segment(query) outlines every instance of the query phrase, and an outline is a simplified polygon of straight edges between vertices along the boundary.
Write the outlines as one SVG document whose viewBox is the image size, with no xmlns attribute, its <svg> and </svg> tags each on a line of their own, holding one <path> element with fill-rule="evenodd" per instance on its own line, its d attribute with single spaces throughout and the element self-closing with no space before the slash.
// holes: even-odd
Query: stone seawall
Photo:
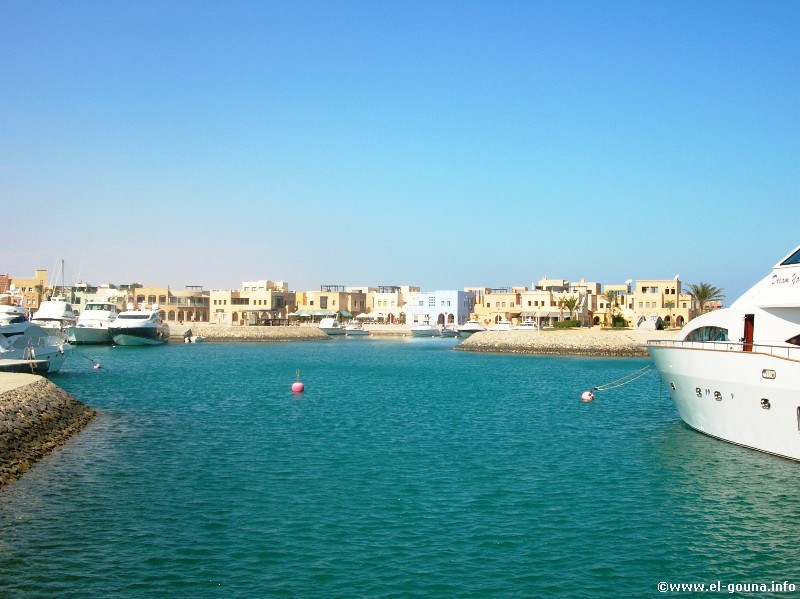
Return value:
<svg viewBox="0 0 800 599">
<path fill-rule="evenodd" d="M 84 428 L 94 417 L 95 411 L 43 377 L 32 375 L 4 374 L 0 375 L 0 486 L 18 479 L 35 463 L 54 451 L 66 442 L 69 437 Z"/>
<path fill-rule="evenodd" d="M 171 342 L 180 342 L 186 330 L 191 329 L 193 335 L 202 336 L 208 341 L 219 342 L 273 342 L 296 341 L 315 341 L 331 339 L 317 327 L 279 326 L 237 326 L 193 323 L 189 325 L 170 325 L 171 333 Z"/>
<path fill-rule="evenodd" d="M 456 346 L 456 350 L 465 351 L 554 355 L 600 356 L 617 357 L 634 357 L 647 356 L 646 343 L 648 339 L 674 339 L 676 331 L 608 330 L 597 328 L 584 329 L 528 331 L 484 331 L 472 335 Z"/>
</svg>

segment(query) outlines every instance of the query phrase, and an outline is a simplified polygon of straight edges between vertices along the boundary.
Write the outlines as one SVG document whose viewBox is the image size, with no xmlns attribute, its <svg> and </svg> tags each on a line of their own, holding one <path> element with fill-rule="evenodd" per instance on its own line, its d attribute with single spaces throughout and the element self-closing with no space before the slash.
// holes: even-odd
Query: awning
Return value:
<svg viewBox="0 0 800 599">
<path fill-rule="evenodd" d="M 353 316 L 353 314 L 348 311 L 344 310 L 340 310 L 340 314 L 345 318 L 352 318 Z"/>
</svg>

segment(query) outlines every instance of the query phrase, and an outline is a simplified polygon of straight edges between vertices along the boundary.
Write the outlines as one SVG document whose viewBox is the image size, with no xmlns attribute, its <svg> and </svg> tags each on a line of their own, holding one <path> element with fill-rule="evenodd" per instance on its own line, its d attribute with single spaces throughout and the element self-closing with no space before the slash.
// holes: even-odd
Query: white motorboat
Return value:
<svg viewBox="0 0 800 599">
<path fill-rule="evenodd" d="M 755 285 L 729 307 L 706 313 L 688 323 L 676 340 L 648 341 L 648 350 L 684 422 L 700 432 L 732 443 L 800 461 L 800 246 L 774 266 L 771 273 Z"/>
<path fill-rule="evenodd" d="M 512 327 L 512 330 L 535 331 L 539 331 L 539 326 L 533 319 L 529 318 L 523 322 L 516 325 Z"/>
<path fill-rule="evenodd" d="M 336 317 L 330 317 L 326 318 L 322 318 L 319 325 L 320 330 L 331 336 L 345 334 L 345 327 Z"/>
<path fill-rule="evenodd" d="M 478 321 L 472 320 L 473 321 L 468 321 L 458 327 L 458 333 L 460 337 L 467 337 L 477 332 L 481 332 L 487 330 L 485 326 Z"/>
<path fill-rule="evenodd" d="M 438 327 L 435 327 L 429 324 L 418 324 L 410 327 L 410 331 L 412 336 L 417 337 L 438 337 L 442 335 Z"/>
<path fill-rule="evenodd" d="M 75 325 L 77 320 L 73 306 L 62 297 L 54 297 L 50 299 L 42 302 L 31 318 L 32 322 L 45 328 L 54 328 L 62 331 L 66 331 Z"/>
<path fill-rule="evenodd" d="M 458 334 L 457 330 L 453 327 L 445 326 L 440 331 L 440 336 L 447 338 L 455 338 Z"/>
<path fill-rule="evenodd" d="M 119 314 L 116 303 L 104 301 L 90 301 L 86 305 L 71 332 L 72 338 L 76 344 L 112 344 L 110 329 Z"/>
<path fill-rule="evenodd" d="M 351 322 L 345 326 L 345 334 L 348 336 L 367 336 L 370 334 L 368 330 L 364 329 L 362 322 Z"/>
<path fill-rule="evenodd" d="M 489 328 L 490 331 L 500 331 L 511 330 L 512 326 L 511 322 L 504 318 L 501 318 L 498 322 Z"/>
<path fill-rule="evenodd" d="M 71 345 L 67 342 L 65 333 L 58 329 L 43 327 L 28 320 L 25 309 L 17 305 L 0 304 L 0 372 L 56 373 L 60 370 L 72 349 Z"/>
<path fill-rule="evenodd" d="M 155 306 L 149 310 L 134 310 L 130 309 L 119 313 L 113 324 L 109 328 L 114 344 L 125 346 L 159 345 L 168 342 L 170 334 L 169 326 L 164 321 L 160 310 Z"/>
</svg>

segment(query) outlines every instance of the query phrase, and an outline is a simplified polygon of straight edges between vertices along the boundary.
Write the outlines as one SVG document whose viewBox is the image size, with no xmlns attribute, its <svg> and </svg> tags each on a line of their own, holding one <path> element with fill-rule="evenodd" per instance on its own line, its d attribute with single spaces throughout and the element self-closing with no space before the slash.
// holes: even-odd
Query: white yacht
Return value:
<svg viewBox="0 0 800 599">
<path fill-rule="evenodd" d="M 65 333 L 58 329 L 42 327 L 28 320 L 25 309 L 20 306 L 0 303 L 0 372 L 54 373 L 59 371 L 72 349 L 71 345 L 67 342 Z"/>
<path fill-rule="evenodd" d="M 331 336 L 345 334 L 345 327 L 336 317 L 331 317 L 327 318 L 322 318 L 319 325 L 320 330 Z"/>
<path fill-rule="evenodd" d="M 164 322 L 161 311 L 154 305 L 150 310 L 146 309 L 140 310 L 129 309 L 118 314 L 114 322 L 109 328 L 113 343 L 119 345 L 128 346 L 159 345 L 169 341 L 170 331 L 168 324 Z"/>
<path fill-rule="evenodd" d="M 41 302 L 39 307 L 30 320 L 41 327 L 58 329 L 62 331 L 67 331 L 76 324 L 77 319 L 72 305 L 63 297 L 52 297 L 51 299 Z"/>
<path fill-rule="evenodd" d="M 475 333 L 487 330 L 483 324 L 475 320 L 471 320 L 473 321 L 468 321 L 458 327 L 458 333 L 460 337 L 467 337 Z"/>
<path fill-rule="evenodd" d="M 71 332 L 72 338 L 76 344 L 112 344 L 110 328 L 114 323 L 119 313 L 117 306 L 113 301 L 88 301 Z"/>
<path fill-rule="evenodd" d="M 648 341 L 648 349 L 682 419 L 691 427 L 705 434 L 733 443 L 795 460 L 800 459 L 800 246 L 773 267 L 772 272 L 754 286 L 728 308 L 709 312 L 689 322 L 674 341 Z"/>
</svg>

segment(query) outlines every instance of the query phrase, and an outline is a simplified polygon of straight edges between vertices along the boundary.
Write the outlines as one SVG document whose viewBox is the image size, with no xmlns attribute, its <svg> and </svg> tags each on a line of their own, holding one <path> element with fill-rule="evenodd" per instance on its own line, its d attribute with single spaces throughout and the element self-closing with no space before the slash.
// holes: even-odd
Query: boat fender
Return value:
<svg viewBox="0 0 800 599">
<path fill-rule="evenodd" d="M 594 395 L 592 391 L 591 390 L 587 390 L 582 393 L 581 398 L 580 398 L 582 402 L 590 402 L 594 400 Z"/>
</svg>

